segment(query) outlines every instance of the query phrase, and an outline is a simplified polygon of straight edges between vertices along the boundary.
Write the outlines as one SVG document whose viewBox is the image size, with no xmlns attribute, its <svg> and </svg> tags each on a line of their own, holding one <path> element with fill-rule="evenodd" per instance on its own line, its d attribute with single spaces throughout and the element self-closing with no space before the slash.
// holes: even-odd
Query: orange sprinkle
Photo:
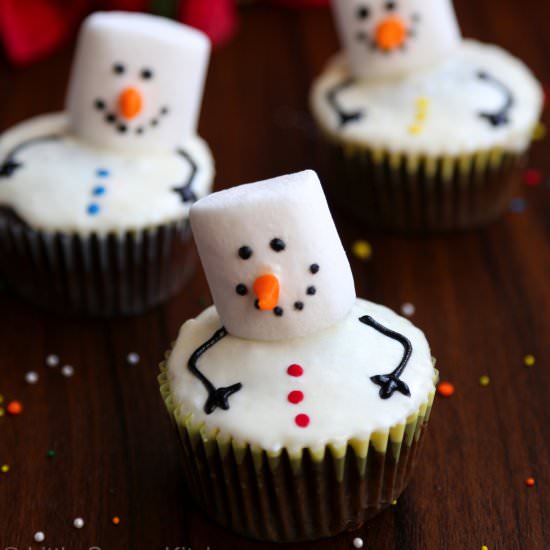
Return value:
<svg viewBox="0 0 550 550">
<path fill-rule="evenodd" d="M 438 394 L 444 397 L 449 397 L 453 395 L 455 391 L 455 388 L 453 384 L 449 382 L 440 382 L 437 387 L 437 390 Z"/>
<path fill-rule="evenodd" d="M 532 477 L 530 477 L 525 480 L 525 482 L 526 486 L 531 487 L 535 485 L 535 479 Z"/>
<path fill-rule="evenodd" d="M 114 525 L 118 525 L 120 522 L 120 518 L 118 516 L 114 516 L 111 521 Z"/>
<path fill-rule="evenodd" d="M 6 408 L 7 412 L 12 415 L 19 415 L 23 411 L 23 407 L 21 403 L 21 402 L 15 400 L 10 402 L 9 402 Z"/>
</svg>

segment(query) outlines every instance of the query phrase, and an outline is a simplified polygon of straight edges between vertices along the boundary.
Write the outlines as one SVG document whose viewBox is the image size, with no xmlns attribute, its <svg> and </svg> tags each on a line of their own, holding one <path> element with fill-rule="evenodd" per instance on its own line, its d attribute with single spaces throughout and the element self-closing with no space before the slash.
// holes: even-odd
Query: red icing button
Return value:
<svg viewBox="0 0 550 550">
<path fill-rule="evenodd" d="M 295 391 L 291 391 L 288 395 L 288 400 L 290 403 L 297 404 L 301 402 L 304 398 L 304 395 L 302 391 L 296 390 Z"/>
<path fill-rule="evenodd" d="M 308 426 L 310 422 L 309 416 L 305 414 L 300 414 L 295 417 L 295 421 L 297 425 L 298 426 L 304 428 Z"/>
<path fill-rule="evenodd" d="M 303 374 L 304 370 L 302 369 L 304 368 L 297 364 L 293 364 L 288 367 L 287 372 L 290 376 L 299 377 Z"/>
</svg>

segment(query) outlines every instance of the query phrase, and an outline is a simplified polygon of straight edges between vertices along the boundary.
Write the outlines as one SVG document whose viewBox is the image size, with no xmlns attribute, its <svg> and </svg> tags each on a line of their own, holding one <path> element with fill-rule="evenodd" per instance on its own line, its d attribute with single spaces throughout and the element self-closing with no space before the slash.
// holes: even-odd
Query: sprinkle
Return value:
<svg viewBox="0 0 550 550">
<path fill-rule="evenodd" d="M 371 257 L 372 253 L 372 247 L 367 241 L 363 240 L 358 240 L 353 243 L 352 248 L 352 253 L 359 259 L 365 261 Z"/>
<path fill-rule="evenodd" d="M 3 417 L 5 414 L 5 409 L 2 407 L 0 407 L 0 417 Z"/>
<path fill-rule="evenodd" d="M 30 371 L 26 373 L 25 377 L 25 381 L 29 384 L 34 384 L 38 382 L 39 376 L 35 371 Z"/>
<path fill-rule="evenodd" d="M 546 127 L 544 123 L 539 121 L 535 126 L 533 130 L 532 139 L 535 141 L 539 141 L 543 140 L 546 136 L 547 130 L 546 132 Z"/>
<path fill-rule="evenodd" d="M 543 175 L 541 171 L 537 169 L 529 169 L 524 173 L 523 180 L 526 185 L 531 186 L 536 186 L 540 184 L 543 180 Z"/>
<path fill-rule="evenodd" d="M 524 365 L 530 367 L 530 366 L 534 366 L 536 361 L 534 356 L 531 354 L 529 354 L 524 357 Z"/>
<path fill-rule="evenodd" d="M 298 414 L 295 418 L 295 422 L 298 427 L 300 427 L 304 428 L 308 426 L 310 422 L 310 419 L 308 415 L 304 414 Z"/>
<path fill-rule="evenodd" d="M 9 402 L 6 408 L 7 412 L 11 415 L 18 415 L 22 413 L 23 409 L 21 402 L 15 400 L 10 402 Z"/>
<path fill-rule="evenodd" d="M 405 316 L 410 317 L 415 314 L 415 307 L 412 303 L 406 302 L 408 303 L 404 303 L 401 307 L 401 311 Z"/>
<path fill-rule="evenodd" d="M 482 375 L 479 380 L 480 385 L 483 386 L 488 386 L 490 382 L 490 380 L 489 376 L 485 375 Z"/>
<path fill-rule="evenodd" d="M 353 544 L 354 548 L 359 549 L 363 548 L 364 544 L 363 538 L 357 537 L 353 539 Z"/>
<path fill-rule="evenodd" d="M 92 194 L 95 196 L 100 196 L 105 194 L 106 192 L 106 188 L 103 186 L 97 186 L 93 189 Z"/>
<path fill-rule="evenodd" d="M 63 376 L 68 378 L 73 376 L 74 374 L 74 368 L 70 365 L 66 365 L 61 368 L 61 373 Z"/>
<path fill-rule="evenodd" d="M 110 174 L 109 170 L 104 168 L 100 168 L 96 170 L 96 176 L 99 177 L 108 177 Z"/>
<path fill-rule="evenodd" d="M 395 505 L 393 506 L 397 505 L 398 502 L 397 499 L 395 499 L 392 501 L 392 505 Z"/>
<path fill-rule="evenodd" d="M 91 203 L 87 208 L 87 213 L 90 215 L 95 215 L 99 213 L 100 209 L 99 205 L 95 203 Z"/>
<path fill-rule="evenodd" d="M 2 473 L 6 473 L 9 472 L 10 468 L 8 464 L 3 464 L 0 469 L 1 469 Z"/>
<path fill-rule="evenodd" d="M 54 354 L 51 354 L 46 357 L 46 365 L 49 367 L 53 367 L 58 366 L 60 361 L 58 356 Z"/>
<path fill-rule="evenodd" d="M 50 458 L 54 458 L 56 454 L 54 450 L 51 449 L 47 451 L 47 457 Z"/>
<path fill-rule="evenodd" d="M 75 518 L 73 522 L 73 526 L 78 529 L 81 529 L 84 525 L 85 523 L 83 519 L 84 518 L 78 517 L 76 518 Z"/>
<path fill-rule="evenodd" d="M 509 208 L 512 213 L 521 213 L 525 210 L 526 206 L 526 204 L 525 199 L 524 199 L 520 197 L 517 197 L 512 199 L 510 203 Z"/>
<path fill-rule="evenodd" d="M 120 522 L 120 518 L 118 516 L 114 516 L 111 521 L 114 525 L 118 525 Z"/>
<path fill-rule="evenodd" d="M 530 477 L 525 480 L 525 482 L 526 486 L 531 487 L 533 487 L 535 484 L 535 479 L 532 477 Z"/>
<path fill-rule="evenodd" d="M 135 352 L 132 352 L 128 354 L 126 359 L 127 363 L 131 365 L 135 365 L 139 363 L 140 359 L 140 358 L 139 354 Z"/>
<path fill-rule="evenodd" d="M 4 397 L 1 393 L 0 396 L 0 404 L 4 402 Z"/>
<path fill-rule="evenodd" d="M 489 549 L 487 545 L 482 545 L 481 548 L 481 550 L 489 550 Z"/>
<path fill-rule="evenodd" d="M 40 531 L 37 531 L 34 535 L 33 537 L 34 541 L 39 543 L 44 541 L 45 540 L 45 536 L 44 532 Z"/>
<path fill-rule="evenodd" d="M 437 386 L 437 393 L 443 397 L 448 397 L 452 396 L 455 392 L 455 388 L 453 384 L 452 383 L 443 381 L 444 382 L 440 382 Z"/>
</svg>

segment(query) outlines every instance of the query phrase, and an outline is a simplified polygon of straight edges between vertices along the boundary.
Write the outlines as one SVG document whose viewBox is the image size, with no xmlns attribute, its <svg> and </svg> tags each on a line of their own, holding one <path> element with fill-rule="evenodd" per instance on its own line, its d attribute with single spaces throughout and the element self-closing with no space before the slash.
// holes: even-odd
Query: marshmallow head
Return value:
<svg viewBox="0 0 550 550">
<path fill-rule="evenodd" d="M 145 151 L 174 149 L 190 135 L 195 133 L 210 50 L 208 38 L 203 33 L 165 18 L 136 13 L 114 12 L 99 12 L 87 17 L 81 29 L 67 97 L 67 107 L 73 132 L 82 139 L 97 145 L 115 149 Z"/>
<path fill-rule="evenodd" d="M 353 72 L 357 78 L 374 80 L 402 75 L 437 62 L 449 55 L 460 44 L 460 32 L 451 0 L 332 0 L 337 27 Z"/>
<path fill-rule="evenodd" d="M 222 322 L 229 333 L 238 337 L 256 340 L 275 340 L 300 337 L 332 325 L 347 315 L 353 306 L 355 299 L 355 289 L 351 269 L 330 213 L 319 179 L 313 170 L 241 186 L 209 195 L 193 205 L 190 214 L 191 223 L 200 256 L 214 301 Z"/>
</svg>

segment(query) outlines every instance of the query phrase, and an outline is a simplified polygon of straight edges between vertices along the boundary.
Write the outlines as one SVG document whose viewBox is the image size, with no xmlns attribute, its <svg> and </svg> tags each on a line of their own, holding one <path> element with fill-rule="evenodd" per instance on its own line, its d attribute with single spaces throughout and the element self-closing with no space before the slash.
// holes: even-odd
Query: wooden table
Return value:
<svg viewBox="0 0 550 550">
<path fill-rule="evenodd" d="M 336 217 L 346 246 L 365 237 L 372 245 L 374 255 L 367 263 L 351 257 L 359 294 L 397 309 L 406 301 L 415 304 L 414 321 L 427 332 L 443 378 L 456 384 L 455 396 L 437 399 L 421 462 L 412 483 L 398 503 L 357 532 L 324 541 L 287 547 L 299 549 L 351 549 L 354 536 L 361 536 L 370 549 L 478 549 L 486 543 L 490 550 L 550 548 L 550 374 L 550 187 L 546 182 L 536 187 L 524 186 L 525 212 L 509 214 L 487 229 L 433 239 L 408 239 L 372 233 L 342 217 Z M 187 496 L 178 461 L 178 446 L 157 388 L 157 365 L 184 320 L 197 314 L 210 300 L 200 269 L 189 286 L 170 302 L 140 317 L 104 322 L 68 319 L 37 311 L 8 293 L 0 294 L 0 390 L 5 400 L 18 399 L 25 405 L 21 416 L 0 418 L 0 463 L 9 465 L 9 472 L 0 473 L 0 547 L 28 548 L 37 530 L 46 532 L 45 547 L 120 549 L 253 549 L 270 547 L 232 535 L 204 517 Z M 318 165 L 321 148 L 306 105 L 309 84 L 338 45 L 327 10 L 293 12 L 258 6 L 243 10 L 240 35 L 212 58 L 201 122 L 201 132 L 213 149 L 217 163 L 217 188 L 225 187 Z M 550 81 L 550 7 L 537 0 L 461 0 L 457 5 L 465 34 L 501 44 L 528 62 L 542 81 Z M 73 48 L 68 48 L 22 71 L 0 65 L 0 129 L 35 114 L 61 108 Z M 537 143 L 530 163 L 550 175 L 548 142 Z M 71 379 L 45 366 L 45 357 L 52 352 L 76 370 Z M 36 385 L 25 384 L 25 373 L 34 369 L 41 377 Z M 140 364 L 130 366 L 125 359 L 129 352 L 139 353 Z M 80 531 L 72 526 L 74 517 L 84 517 L 85 525 Z M 527 353 L 537 358 L 533 367 L 523 365 Z M 491 377 L 487 388 L 479 384 L 482 374 Z M 537 482 L 533 488 L 524 483 L 531 475 Z"/>
</svg>

